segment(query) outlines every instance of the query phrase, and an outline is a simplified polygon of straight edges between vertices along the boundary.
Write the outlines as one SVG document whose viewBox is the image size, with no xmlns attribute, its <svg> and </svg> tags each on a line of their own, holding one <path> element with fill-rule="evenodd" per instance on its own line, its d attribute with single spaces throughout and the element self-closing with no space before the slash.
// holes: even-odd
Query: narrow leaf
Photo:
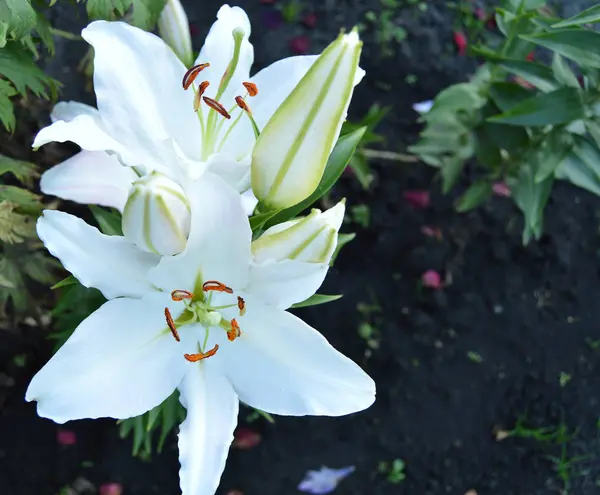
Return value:
<svg viewBox="0 0 600 495">
<path fill-rule="evenodd" d="M 334 295 L 314 294 L 307 299 L 301 302 L 292 305 L 292 308 L 296 308 L 313 306 L 323 304 L 337 300 L 344 296 L 340 295 Z"/>
<path fill-rule="evenodd" d="M 543 47 L 550 49 L 583 66 L 587 66 L 596 68 L 600 68 L 600 33 L 586 29 L 569 28 L 531 35 L 522 35 L 521 38 Z"/>
<path fill-rule="evenodd" d="M 554 28 L 562 28 L 575 26 L 579 26 L 585 24 L 589 24 L 596 23 L 600 22 L 600 5 L 595 5 L 567 19 L 557 23 L 552 26 Z"/>
<path fill-rule="evenodd" d="M 548 67 L 537 63 L 518 60 L 505 60 L 498 64 L 508 71 L 520 77 L 540 90 L 544 92 L 550 92 L 560 87 L 554 79 L 553 71 Z"/>
<path fill-rule="evenodd" d="M 460 197 L 456 206 L 456 210 L 461 213 L 474 209 L 490 198 L 492 194 L 492 183 L 487 180 L 478 180 L 469 186 L 465 193 Z"/>
</svg>

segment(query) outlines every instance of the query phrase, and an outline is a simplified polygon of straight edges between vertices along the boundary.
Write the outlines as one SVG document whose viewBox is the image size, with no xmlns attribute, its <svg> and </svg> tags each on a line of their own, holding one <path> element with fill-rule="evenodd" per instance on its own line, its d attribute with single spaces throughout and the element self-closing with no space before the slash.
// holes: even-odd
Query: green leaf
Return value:
<svg viewBox="0 0 600 495">
<path fill-rule="evenodd" d="M 133 16 L 132 20 L 134 25 L 142 29 L 149 31 L 154 28 L 167 0 L 133 0 Z"/>
<path fill-rule="evenodd" d="M 570 134 L 561 129 L 553 129 L 546 138 L 535 155 L 536 165 L 535 182 L 538 183 L 543 181 L 554 174 L 559 165 L 563 162 L 565 158 L 572 148 L 573 144 Z"/>
<path fill-rule="evenodd" d="M 308 198 L 294 206 L 284 209 L 278 212 L 265 223 L 266 227 L 282 223 L 296 216 L 305 209 L 314 203 L 330 190 L 341 175 L 351 159 L 367 128 L 363 127 L 353 132 L 340 137 L 330 155 L 321 180 L 317 188 Z"/>
<path fill-rule="evenodd" d="M 122 17 L 130 6 L 131 6 L 132 0 L 87 0 L 87 8 L 88 16 L 92 19 L 97 19 L 114 20 L 116 14 Z"/>
<path fill-rule="evenodd" d="M 35 29 L 39 37 L 44 45 L 45 45 L 52 56 L 55 54 L 55 48 L 53 34 L 51 30 L 52 26 L 43 13 L 37 11 L 36 16 L 36 25 Z"/>
<path fill-rule="evenodd" d="M 67 276 L 67 277 L 50 287 L 51 290 L 53 290 L 78 283 L 78 280 L 72 275 Z"/>
<path fill-rule="evenodd" d="M 540 90 L 544 92 L 550 92 L 560 87 L 554 79 L 553 71 L 548 67 L 537 63 L 518 60 L 505 60 L 498 64 L 506 70 L 520 77 Z"/>
<path fill-rule="evenodd" d="M 552 92 L 540 94 L 518 104 L 509 110 L 499 115 L 489 118 L 487 121 L 520 126 L 543 126 L 567 123 L 584 117 L 585 111 L 580 95 L 579 90 L 572 88 L 562 88 Z"/>
<path fill-rule="evenodd" d="M 323 304 L 337 300 L 344 296 L 340 295 L 334 295 L 314 294 L 307 299 L 301 302 L 293 304 L 291 307 L 293 308 L 297 308 L 313 306 Z"/>
<path fill-rule="evenodd" d="M 11 82 L 16 90 L 22 95 L 26 95 L 27 90 L 31 90 L 36 96 L 48 99 L 49 95 L 48 90 L 55 91 L 59 83 L 45 74 L 33 61 L 31 55 L 28 51 L 14 43 L 12 43 L 0 50 L 0 74 Z"/>
<path fill-rule="evenodd" d="M 34 27 L 36 22 L 36 14 L 34 9 L 32 8 L 30 0 L 2 0 L 0 3 L 0 17 L 5 25 L 3 29 L 5 33 L 3 37 L 4 41 L 6 38 L 18 40 L 29 34 Z"/>
<path fill-rule="evenodd" d="M 38 251 L 32 253 L 24 259 L 22 265 L 23 273 L 33 280 L 46 286 L 52 284 L 56 279 L 56 273 L 62 266 L 54 259 L 47 256 L 45 252 Z"/>
<path fill-rule="evenodd" d="M 507 111 L 530 98 L 535 93 L 517 84 L 508 82 L 494 82 L 490 88 L 490 97 L 496 106 L 503 112 Z"/>
<path fill-rule="evenodd" d="M 342 248 L 356 237 L 356 233 L 339 233 L 337 243 L 336 249 L 332 255 L 330 262 L 330 266 L 333 266 L 334 262 Z"/>
<path fill-rule="evenodd" d="M 350 161 L 349 165 L 354 172 L 356 178 L 360 184 L 363 190 L 369 190 L 371 184 L 374 179 L 373 173 L 371 172 L 368 161 L 363 154 L 357 151 L 354 155 Z"/>
<path fill-rule="evenodd" d="M 552 71 L 554 76 L 556 80 L 564 86 L 568 86 L 576 88 L 580 88 L 579 82 L 576 76 L 568 65 L 562 57 L 558 53 L 554 53 L 553 58 L 552 67 Z"/>
<path fill-rule="evenodd" d="M 466 212 L 479 206 L 491 197 L 493 191 L 491 182 L 487 180 L 478 180 L 469 186 L 465 193 L 460 197 L 456 206 L 456 210 L 461 213 Z"/>
<path fill-rule="evenodd" d="M 596 143 L 596 145 L 600 147 L 600 123 L 594 120 L 587 120 L 586 119 L 585 124 L 586 129 L 590 135 L 594 140 Z"/>
<path fill-rule="evenodd" d="M 569 59 L 574 61 L 583 66 L 587 66 L 596 68 L 600 68 L 600 33 L 585 29 L 572 28 L 558 30 L 532 35 L 521 36 L 521 38 L 543 47 L 550 49 Z"/>
<path fill-rule="evenodd" d="M 34 179 L 39 178 L 38 167 L 34 164 L 26 161 L 14 159 L 4 155 L 0 154 L 0 176 L 9 173 L 13 175 L 18 180 L 29 188 L 33 188 Z"/>
<path fill-rule="evenodd" d="M 523 244 L 527 245 L 532 238 L 539 239 L 541 236 L 543 228 L 543 211 L 549 197 L 554 178 L 551 176 L 541 182 L 536 182 L 534 166 L 528 163 L 523 163 L 520 167 L 519 171 L 516 177 L 511 177 L 507 178 L 507 182 L 514 200 L 523 213 L 525 220 L 525 224 L 523 232 Z"/>
<path fill-rule="evenodd" d="M 596 23 L 600 22 L 600 5 L 596 5 L 579 13 L 574 16 L 553 25 L 552 28 L 562 28 L 575 26 L 579 26 L 585 24 L 589 24 Z"/>
<path fill-rule="evenodd" d="M 566 180 L 579 187 L 600 196 L 600 180 L 596 174 L 576 155 L 570 152 L 556 170 L 555 175 L 556 178 L 562 180 Z"/>
<path fill-rule="evenodd" d="M 117 210 L 110 210 L 94 205 L 90 205 L 89 207 L 98 225 L 101 232 L 107 235 L 111 235 L 122 236 L 121 215 Z"/>
<path fill-rule="evenodd" d="M 442 191 L 445 195 L 449 192 L 460 176 L 464 166 L 465 162 L 462 158 L 455 156 L 451 157 L 445 158 L 440 170 L 442 181 Z"/>
<path fill-rule="evenodd" d="M 10 185 L 0 185 L 0 201 L 7 200 L 14 204 L 20 211 L 33 214 L 37 214 L 41 210 L 43 205 L 40 202 L 40 196 L 33 193 L 26 189 Z"/>
<path fill-rule="evenodd" d="M 572 137 L 574 145 L 573 148 L 573 152 L 590 170 L 594 172 L 600 180 L 600 151 L 597 145 L 586 138 L 577 134 L 573 134 Z"/>
<path fill-rule="evenodd" d="M 30 216 L 21 214 L 16 211 L 18 205 L 10 201 L 4 200 L 0 202 L 0 242 L 11 244 L 22 243 L 27 239 L 35 238 L 35 224 Z"/>
<path fill-rule="evenodd" d="M 11 97 L 16 95 L 17 93 L 16 89 L 6 80 L 0 79 L 0 122 L 9 132 L 13 131 L 16 124 Z"/>
</svg>

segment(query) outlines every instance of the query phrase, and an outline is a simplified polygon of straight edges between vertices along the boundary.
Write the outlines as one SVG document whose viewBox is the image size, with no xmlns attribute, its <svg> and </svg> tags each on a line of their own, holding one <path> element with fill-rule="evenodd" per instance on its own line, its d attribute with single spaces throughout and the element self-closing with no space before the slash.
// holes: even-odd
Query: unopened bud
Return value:
<svg viewBox="0 0 600 495">
<path fill-rule="evenodd" d="M 162 255 L 173 255 L 182 252 L 185 248 L 190 228 L 190 208 L 183 189 L 169 178 L 157 172 L 153 172 L 134 182 L 131 189 L 123 212 L 122 227 L 124 235 L 130 239 L 142 250 Z"/>
</svg>

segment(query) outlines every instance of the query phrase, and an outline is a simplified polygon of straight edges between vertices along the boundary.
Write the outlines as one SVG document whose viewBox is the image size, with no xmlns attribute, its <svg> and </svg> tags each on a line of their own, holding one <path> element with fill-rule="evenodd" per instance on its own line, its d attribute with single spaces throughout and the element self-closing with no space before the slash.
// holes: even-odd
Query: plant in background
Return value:
<svg viewBox="0 0 600 495">
<path fill-rule="evenodd" d="M 28 162 L 12 159 L 0 154 L 0 314 L 3 319 L 7 317 L 7 311 L 9 304 L 13 316 L 36 315 L 40 302 L 31 295 L 32 282 L 47 286 L 55 281 L 55 273 L 59 265 L 44 252 L 35 232 L 35 221 L 43 207 L 39 196 L 30 191 L 36 178 L 39 177 L 36 166 Z"/>
<path fill-rule="evenodd" d="M 523 244 L 540 237 L 543 230 L 543 213 L 555 180 L 565 180 L 600 196 L 600 91 L 598 86 L 600 73 L 600 34 L 584 25 L 600 21 L 600 6 L 590 9 L 571 19 L 563 20 L 549 16 L 542 0 L 504 0 L 496 13 L 496 22 L 504 38 L 500 44 L 471 46 L 470 52 L 486 60 L 469 82 L 450 86 L 438 95 L 431 110 L 421 115 L 426 127 L 411 150 L 440 171 L 443 192 L 449 192 L 460 177 L 466 163 L 474 160 L 476 179 L 457 201 L 457 211 L 465 212 L 481 204 L 492 195 L 494 184 L 504 180 L 509 187 L 512 198 L 524 215 Z"/>
</svg>

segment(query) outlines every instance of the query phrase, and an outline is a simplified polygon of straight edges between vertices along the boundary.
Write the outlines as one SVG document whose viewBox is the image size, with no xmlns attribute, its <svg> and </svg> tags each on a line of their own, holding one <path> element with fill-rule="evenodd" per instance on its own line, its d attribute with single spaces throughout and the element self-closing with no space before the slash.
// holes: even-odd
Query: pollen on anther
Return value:
<svg viewBox="0 0 600 495">
<path fill-rule="evenodd" d="M 203 291 L 207 292 L 210 291 L 224 292 L 229 294 L 233 294 L 233 289 L 220 282 L 213 280 L 209 280 L 204 283 L 202 287 Z"/>
<path fill-rule="evenodd" d="M 165 306 L 164 312 L 166 321 L 169 328 L 173 336 L 177 342 L 180 342 L 180 337 L 177 330 L 171 314 L 169 309 Z"/>
<path fill-rule="evenodd" d="M 171 299 L 174 301 L 179 302 L 185 299 L 189 300 L 194 298 L 194 294 L 191 292 L 186 290 L 180 289 L 176 289 L 178 290 L 173 290 L 171 293 Z"/>
<path fill-rule="evenodd" d="M 238 296 L 237 299 L 237 305 L 239 310 L 240 316 L 244 316 L 245 312 L 246 312 L 245 301 L 242 297 Z"/>
<path fill-rule="evenodd" d="M 217 343 L 213 348 L 208 351 L 204 353 L 201 352 L 193 354 L 184 354 L 184 357 L 187 361 L 192 362 L 197 362 L 215 355 L 219 347 Z"/>
<path fill-rule="evenodd" d="M 244 111 L 250 115 L 252 115 L 251 109 L 250 108 L 245 101 L 241 96 L 236 96 L 235 99 L 236 103 L 240 109 L 241 108 Z"/>
<path fill-rule="evenodd" d="M 247 90 L 250 97 L 255 97 L 258 93 L 258 89 L 256 85 L 256 84 L 249 82 L 243 82 L 242 84 L 246 89 Z"/>
<path fill-rule="evenodd" d="M 216 111 L 220 114 L 227 119 L 231 119 L 231 116 L 227 111 L 223 105 L 217 101 L 211 98 L 204 96 L 203 101 L 212 109 Z"/>
<path fill-rule="evenodd" d="M 232 318 L 231 323 L 231 327 L 229 331 L 227 331 L 227 336 L 229 341 L 233 341 L 241 335 L 241 330 L 236 320 Z"/>
<path fill-rule="evenodd" d="M 187 90 L 194 81 L 200 72 L 211 65 L 208 63 L 203 63 L 205 64 L 200 64 L 193 67 L 188 70 L 185 74 L 182 81 L 183 89 Z"/>
</svg>

